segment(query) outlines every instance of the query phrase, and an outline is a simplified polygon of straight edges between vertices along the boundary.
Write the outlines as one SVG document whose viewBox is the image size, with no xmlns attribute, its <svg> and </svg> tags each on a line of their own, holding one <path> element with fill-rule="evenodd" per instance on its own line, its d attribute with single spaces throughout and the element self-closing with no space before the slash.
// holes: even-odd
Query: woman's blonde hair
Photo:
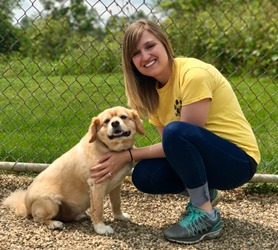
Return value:
<svg viewBox="0 0 278 250">
<path fill-rule="evenodd" d="M 132 61 L 132 58 L 137 48 L 138 43 L 144 31 L 147 31 L 151 33 L 163 44 L 169 59 L 169 65 L 171 68 L 173 61 L 173 52 L 171 44 L 167 36 L 164 32 L 160 27 L 160 26 L 153 22 L 145 19 L 141 19 L 131 24 L 126 30 L 124 36 L 122 50 L 122 61 L 125 80 L 125 85 L 126 93 L 128 101 L 128 105 L 138 111 L 139 115 L 145 118 L 149 118 L 149 114 L 155 113 L 159 103 L 159 99 L 158 94 L 156 90 L 156 79 L 148 76 L 142 75 L 136 68 Z"/>
</svg>

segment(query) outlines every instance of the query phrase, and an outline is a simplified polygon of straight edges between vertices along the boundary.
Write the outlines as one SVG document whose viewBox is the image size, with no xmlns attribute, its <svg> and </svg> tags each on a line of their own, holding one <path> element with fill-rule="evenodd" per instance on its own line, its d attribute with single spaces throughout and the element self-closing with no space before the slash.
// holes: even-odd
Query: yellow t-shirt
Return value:
<svg viewBox="0 0 278 250">
<path fill-rule="evenodd" d="M 250 125 L 246 119 L 243 113 L 233 90 L 231 86 L 224 76 L 213 66 L 193 58 L 175 58 L 171 76 L 166 85 L 161 88 L 156 87 L 159 97 L 159 106 L 156 114 L 151 114 L 149 121 L 156 126 L 165 126 L 170 122 L 180 120 L 180 115 L 181 107 L 201 100 L 207 98 L 211 99 L 210 109 L 206 123 L 205 128 L 219 136 L 230 141 L 242 149 L 258 163 L 260 162 L 260 153 L 255 136 Z"/>
</svg>

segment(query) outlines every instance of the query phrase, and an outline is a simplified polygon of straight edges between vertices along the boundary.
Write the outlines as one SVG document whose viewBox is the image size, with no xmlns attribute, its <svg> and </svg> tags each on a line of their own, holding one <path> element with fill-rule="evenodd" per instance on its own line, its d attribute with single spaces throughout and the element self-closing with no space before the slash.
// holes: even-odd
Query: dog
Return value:
<svg viewBox="0 0 278 250">
<path fill-rule="evenodd" d="M 132 169 L 133 163 L 131 162 L 126 165 L 114 176 L 99 184 L 96 184 L 94 179 L 90 177 L 90 167 L 96 165 L 99 157 L 110 151 L 120 151 L 127 150 L 133 147 L 136 133 L 144 135 L 144 131 L 143 124 L 138 114 L 135 110 L 118 106 L 104 110 L 97 116 L 93 118 L 88 131 L 78 144 L 62 155 L 37 176 L 26 190 L 17 190 L 7 197 L 3 202 L 4 205 L 14 210 L 17 215 L 25 218 L 31 216 L 37 222 L 44 224 L 50 229 L 61 229 L 65 226 L 63 222 L 77 221 L 90 215 L 96 234 L 113 234 L 114 230 L 109 225 L 105 225 L 103 221 L 103 206 L 105 196 L 109 194 L 112 207 L 112 211 L 115 219 L 125 220 L 129 220 L 129 215 L 121 211 L 121 196 L 120 198 L 121 185 L 124 179 Z"/>
</svg>

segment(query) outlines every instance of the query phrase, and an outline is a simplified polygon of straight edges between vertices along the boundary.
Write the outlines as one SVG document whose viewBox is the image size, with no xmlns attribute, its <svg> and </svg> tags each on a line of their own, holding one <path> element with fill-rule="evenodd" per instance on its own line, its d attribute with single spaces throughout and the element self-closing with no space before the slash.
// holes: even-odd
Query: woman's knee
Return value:
<svg viewBox="0 0 278 250">
<path fill-rule="evenodd" d="M 141 188 L 140 187 L 142 183 L 141 178 L 141 173 L 140 169 L 136 166 L 135 166 L 132 173 L 132 182 L 137 189 L 141 191 Z"/>
<path fill-rule="evenodd" d="M 191 131 L 193 125 L 191 124 L 179 121 L 174 121 L 165 126 L 164 130 L 163 131 L 163 139 L 175 139 L 178 137 L 180 137 L 181 133 L 186 134 L 186 133 Z"/>
<path fill-rule="evenodd" d="M 197 133 L 196 128 L 197 130 L 197 126 L 187 123 L 178 121 L 174 121 L 165 126 L 165 127 L 163 131 L 163 141 L 162 139 L 163 147 L 164 147 L 168 145 L 174 146 L 172 145 L 177 145 L 179 140 L 181 140 L 184 142 L 191 139 L 189 138 Z"/>
<path fill-rule="evenodd" d="M 144 160 L 137 163 L 133 170 L 132 177 L 132 181 L 135 187 L 139 190 L 143 192 L 148 193 L 148 187 L 150 184 L 150 179 L 149 172 L 144 163 Z"/>
<path fill-rule="evenodd" d="M 132 181 L 136 188 L 141 191 L 145 193 L 154 194 L 173 193 L 177 193 L 183 191 L 184 187 L 181 181 L 175 172 L 170 166 L 168 161 L 164 158 L 153 158 L 155 159 L 150 159 L 139 161 L 135 167 L 133 171 L 132 177 Z"/>
</svg>

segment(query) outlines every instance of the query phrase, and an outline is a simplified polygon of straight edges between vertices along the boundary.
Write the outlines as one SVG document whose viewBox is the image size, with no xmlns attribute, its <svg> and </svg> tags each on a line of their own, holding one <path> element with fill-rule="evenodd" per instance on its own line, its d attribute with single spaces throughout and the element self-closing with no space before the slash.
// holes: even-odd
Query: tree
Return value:
<svg viewBox="0 0 278 250">
<path fill-rule="evenodd" d="M 20 2 L 20 0 L 19 1 L 15 0 L 4 0 L 0 1 L 0 23 L 4 20 L 11 21 L 12 15 L 13 14 L 12 11 L 16 6 L 19 6 Z"/>
<path fill-rule="evenodd" d="M 27 56 L 42 58 L 52 61 L 55 60 L 59 60 L 60 57 L 65 55 L 74 49 L 80 47 L 79 40 L 83 45 L 86 40 L 91 41 L 91 36 L 96 41 L 103 41 L 104 35 L 104 30 L 99 24 L 98 15 L 95 9 L 89 9 L 87 4 L 84 3 L 84 0 L 74 0 L 68 1 L 66 6 L 64 0 L 41 0 L 44 10 L 42 17 L 38 19 L 32 20 L 29 17 L 23 18 L 20 24 L 28 39 L 25 39 L 20 52 Z"/>
<path fill-rule="evenodd" d="M 11 0 L 7 0 L 5 1 L 1 1 L 0 4 L 0 53 L 6 54 L 15 51 L 19 50 L 20 44 L 19 38 L 17 37 L 18 29 L 14 28 L 11 22 L 12 16 L 12 11 L 14 7 L 18 4 L 18 1 Z"/>
<path fill-rule="evenodd" d="M 57 60 L 61 54 L 65 53 L 66 51 L 71 45 L 73 34 L 72 34 L 67 22 L 63 19 L 58 20 L 52 19 L 49 17 L 47 18 L 39 19 L 32 28 L 27 29 L 28 35 L 32 42 L 32 51 L 30 51 L 29 55 L 31 54 L 32 57 L 37 57 L 46 59 L 51 60 Z"/>
<path fill-rule="evenodd" d="M 214 64 L 223 72 L 234 72 L 251 71 L 255 74 L 262 74 L 267 69 L 277 75 L 277 10 L 278 6 L 276 1 L 271 0 L 259 1 L 261 0 L 243 1 L 244 0 L 232 1 L 210 0 L 209 1 L 193 0 L 179 0 L 173 1 L 167 0 L 163 1 L 157 0 L 158 9 L 164 18 L 162 18 L 162 23 L 172 42 L 176 56 L 183 55 L 192 56 L 206 60 Z"/>
<path fill-rule="evenodd" d="M 61 20 L 59 19 L 67 20 L 69 26 L 72 30 L 77 32 L 82 35 L 86 35 L 90 34 L 91 35 L 98 36 L 99 40 L 103 38 L 104 34 L 100 24 L 100 19 L 97 12 L 93 7 L 89 8 L 89 5 L 83 0 L 70 0 L 67 6 L 63 5 L 64 0 L 41 0 L 44 7 L 48 14 L 47 15 L 52 18 L 56 20 Z"/>
</svg>

